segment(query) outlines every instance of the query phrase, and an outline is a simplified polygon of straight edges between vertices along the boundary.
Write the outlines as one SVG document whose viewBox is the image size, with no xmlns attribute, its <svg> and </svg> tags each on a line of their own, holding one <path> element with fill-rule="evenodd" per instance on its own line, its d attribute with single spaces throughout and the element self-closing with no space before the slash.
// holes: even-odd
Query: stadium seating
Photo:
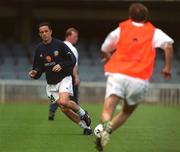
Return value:
<svg viewBox="0 0 180 152">
<path fill-rule="evenodd" d="M 28 80 L 28 71 L 31 69 L 32 63 L 35 47 L 35 45 L 33 44 L 26 48 L 19 44 L 12 41 L 4 43 L 0 42 L 0 79 L 13 79 Z M 90 42 L 84 41 L 86 40 L 81 40 L 76 47 L 78 47 L 77 48 L 79 52 L 79 69 L 81 81 L 105 81 L 105 78 L 103 72 L 103 63 L 100 62 L 100 44 L 98 44 L 96 40 Z M 163 82 L 175 83 L 180 82 L 180 62 L 178 56 L 180 50 L 176 50 L 176 54 L 173 62 L 172 71 L 172 79 L 168 81 L 166 81 L 162 78 L 161 74 L 161 70 L 163 66 L 163 61 L 162 57 L 158 53 L 156 58 L 155 67 L 151 81 L 152 82 Z M 40 79 L 45 80 L 44 76 Z"/>
</svg>

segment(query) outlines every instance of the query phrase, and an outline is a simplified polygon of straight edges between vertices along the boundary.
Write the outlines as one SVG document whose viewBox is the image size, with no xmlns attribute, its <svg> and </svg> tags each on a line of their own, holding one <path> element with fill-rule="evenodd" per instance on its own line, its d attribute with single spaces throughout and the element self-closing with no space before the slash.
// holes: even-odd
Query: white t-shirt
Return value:
<svg viewBox="0 0 180 152">
<path fill-rule="evenodd" d="M 75 56 L 76 58 L 76 64 L 78 67 L 78 61 L 79 55 L 77 49 L 68 41 L 64 41 L 64 42 L 71 50 Z"/>
<path fill-rule="evenodd" d="M 118 28 L 117 28 L 110 33 L 109 34 L 106 38 L 104 42 L 101 47 L 101 50 L 104 52 L 111 52 L 116 49 L 116 44 L 117 44 L 120 37 L 120 34 L 121 30 L 119 26 Z M 172 38 L 170 37 L 165 33 L 161 30 L 157 28 L 156 27 L 153 38 L 152 45 L 155 48 L 160 48 L 164 49 L 164 44 L 168 42 L 169 43 L 173 44 L 174 42 Z M 133 25 L 138 26 L 144 26 L 144 24 L 142 23 L 132 22 Z"/>
</svg>

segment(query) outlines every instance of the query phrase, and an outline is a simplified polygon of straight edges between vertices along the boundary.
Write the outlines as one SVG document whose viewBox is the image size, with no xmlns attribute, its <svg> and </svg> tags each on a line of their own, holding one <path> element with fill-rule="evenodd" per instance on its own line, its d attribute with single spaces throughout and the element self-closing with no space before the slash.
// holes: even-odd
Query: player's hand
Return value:
<svg viewBox="0 0 180 152">
<path fill-rule="evenodd" d="M 74 81 L 75 79 L 74 84 L 76 86 L 80 84 L 80 80 L 79 77 L 75 77 Z"/>
<path fill-rule="evenodd" d="M 170 79 L 171 77 L 171 73 L 169 69 L 167 68 L 163 68 L 161 74 L 162 72 L 162 74 L 165 80 L 166 79 Z"/>
<path fill-rule="evenodd" d="M 105 63 L 110 59 L 111 55 L 111 54 L 103 52 L 102 53 L 101 58 L 101 62 Z"/>
<path fill-rule="evenodd" d="M 58 72 L 63 68 L 58 64 L 56 64 L 52 69 L 53 72 Z"/>
<path fill-rule="evenodd" d="M 37 72 L 36 70 L 32 70 L 29 72 L 29 76 L 32 78 L 34 78 L 36 76 Z"/>
</svg>

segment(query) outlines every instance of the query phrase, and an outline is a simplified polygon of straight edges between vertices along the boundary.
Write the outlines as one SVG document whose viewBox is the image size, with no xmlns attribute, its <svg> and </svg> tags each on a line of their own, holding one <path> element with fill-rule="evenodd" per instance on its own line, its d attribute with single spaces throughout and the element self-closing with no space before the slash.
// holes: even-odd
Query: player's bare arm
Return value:
<svg viewBox="0 0 180 152">
<path fill-rule="evenodd" d="M 163 77 L 166 79 L 169 79 L 171 76 L 171 67 L 173 55 L 173 48 L 172 44 L 168 43 L 166 43 L 164 48 L 165 54 L 165 59 L 164 68 L 162 70 Z"/>
<path fill-rule="evenodd" d="M 75 65 L 73 71 L 74 80 L 74 84 L 75 86 L 80 84 L 79 73 L 78 74 L 78 69 L 77 65 Z"/>
</svg>

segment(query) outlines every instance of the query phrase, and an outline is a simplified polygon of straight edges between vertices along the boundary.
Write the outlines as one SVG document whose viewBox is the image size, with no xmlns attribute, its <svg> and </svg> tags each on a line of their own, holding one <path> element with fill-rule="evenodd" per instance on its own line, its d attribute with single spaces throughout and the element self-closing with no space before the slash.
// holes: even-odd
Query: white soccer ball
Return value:
<svg viewBox="0 0 180 152">
<path fill-rule="evenodd" d="M 101 124 L 99 124 L 95 127 L 94 132 L 95 136 L 99 138 L 100 138 L 100 132 L 104 131 L 103 130 L 103 125 Z"/>
</svg>

